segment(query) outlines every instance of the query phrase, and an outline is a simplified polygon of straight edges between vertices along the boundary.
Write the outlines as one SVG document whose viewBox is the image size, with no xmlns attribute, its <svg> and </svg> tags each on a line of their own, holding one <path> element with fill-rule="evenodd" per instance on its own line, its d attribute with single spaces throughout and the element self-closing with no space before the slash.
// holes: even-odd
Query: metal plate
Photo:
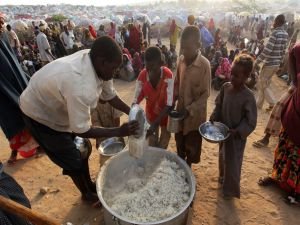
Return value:
<svg viewBox="0 0 300 225">
<path fill-rule="evenodd" d="M 109 138 L 105 140 L 102 142 L 101 143 L 98 149 L 101 155 L 108 156 L 113 156 L 120 152 L 124 149 L 125 145 L 124 144 L 121 140 L 120 138 L 114 137 L 113 138 Z"/>
<path fill-rule="evenodd" d="M 213 124 L 210 122 L 206 122 L 202 124 L 201 124 L 199 128 L 199 132 L 204 139 L 209 142 L 214 143 L 218 143 L 223 142 L 230 136 L 229 129 L 225 124 L 218 122 L 214 122 Z M 206 131 L 212 128 L 217 130 L 224 135 L 224 138 L 216 140 L 211 138 L 208 138 L 206 134 L 208 132 Z"/>
</svg>

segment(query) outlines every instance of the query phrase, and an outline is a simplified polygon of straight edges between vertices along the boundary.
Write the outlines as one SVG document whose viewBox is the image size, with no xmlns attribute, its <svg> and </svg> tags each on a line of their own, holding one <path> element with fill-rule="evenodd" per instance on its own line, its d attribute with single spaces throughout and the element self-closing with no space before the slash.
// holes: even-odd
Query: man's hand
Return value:
<svg viewBox="0 0 300 225">
<path fill-rule="evenodd" d="M 136 135 L 139 129 L 139 125 L 137 121 L 131 121 L 128 123 L 124 123 L 119 129 L 120 138 L 121 137 L 129 136 L 133 135 Z"/>
</svg>

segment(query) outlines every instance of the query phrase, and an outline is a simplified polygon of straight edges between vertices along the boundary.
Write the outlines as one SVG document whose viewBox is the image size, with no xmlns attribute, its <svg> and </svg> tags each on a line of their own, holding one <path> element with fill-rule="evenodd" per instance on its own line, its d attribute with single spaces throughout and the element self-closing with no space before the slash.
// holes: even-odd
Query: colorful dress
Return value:
<svg viewBox="0 0 300 225">
<path fill-rule="evenodd" d="M 289 57 L 289 62 L 294 66 L 296 77 L 294 82 L 296 86 L 296 89 L 288 101 L 283 109 L 281 119 L 283 129 L 282 130 L 279 137 L 279 142 L 275 150 L 274 162 L 273 166 L 272 177 L 274 180 L 278 181 L 281 187 L 290 193 L 300 195 L 300 134 L 299 130 L 300 124 L 300 83 L 298 82 L 300 79 L 300 44 L 296 44 L 291 51 Z"/>
</svg>

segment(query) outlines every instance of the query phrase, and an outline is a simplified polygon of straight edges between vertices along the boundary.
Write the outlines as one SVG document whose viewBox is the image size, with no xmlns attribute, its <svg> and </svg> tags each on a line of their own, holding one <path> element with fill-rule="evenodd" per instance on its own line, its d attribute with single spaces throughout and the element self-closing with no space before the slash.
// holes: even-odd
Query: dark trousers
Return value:
<svg viewBox="0 0 300 225">
<path fill-rule="evenodd" d="M 200 161 L 201 152 L 202 144 L 202 138 L 198 131 L 192 131 L 187 134 L 188 135 L 183 135 L 183 133 L 181 132 L 175 134 L 176 145 L 177 147 L 177 152 L 178 156 L 185 160 L 189 165 L 192 163 L 199 163 Z"/>
<path fill-rule="evenodd" d="M 75 136 L 71 133 L 65 132 L 59 132 L 37 122 L 26 116 L 24 116 L 24 119 L 26 126 L 35 139 L 40 145 L 51 160 L 57 165 L 63 169 L 63 174 L 66 175 L 74 176 L 82 174 L 84 170 L 84 163 L 82 159 L 80 151 L 76 147 L 74 140 Z"/>
</svg>

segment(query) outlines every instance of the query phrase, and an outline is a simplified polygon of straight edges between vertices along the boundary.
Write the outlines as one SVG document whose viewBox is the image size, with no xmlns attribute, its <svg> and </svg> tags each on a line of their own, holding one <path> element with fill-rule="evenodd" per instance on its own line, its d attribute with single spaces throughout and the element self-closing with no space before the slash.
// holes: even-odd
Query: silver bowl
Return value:
<svg viewBox="0 0 300 225">
<path fill-rule="evenodd" d="M 229 129 L 225 124 L 218 122 L 216 122 L 212 123 L 208 121 L 200 125 L 199 130 L 200 133 L 203 138 L 207 141 L 211 143 L 220 143 L 225 141 L 230 136 Z M 218 132 L 221 133 L 221 137 L 215 138 L 213 136 L 214 132 Z"/>
<path fill-rule="evenodd" d="M 100 147 L 99 145 L 98 151 L 99 151 L 101 155 L 106 156 L 113 156 L 117 154 L 123 150 L 125 146 L 125 145 L 122 140 L 123 139 L 116 137 L 112 137 L 114 138 L 109 138 L 101 142 Z"/>
</svg>

